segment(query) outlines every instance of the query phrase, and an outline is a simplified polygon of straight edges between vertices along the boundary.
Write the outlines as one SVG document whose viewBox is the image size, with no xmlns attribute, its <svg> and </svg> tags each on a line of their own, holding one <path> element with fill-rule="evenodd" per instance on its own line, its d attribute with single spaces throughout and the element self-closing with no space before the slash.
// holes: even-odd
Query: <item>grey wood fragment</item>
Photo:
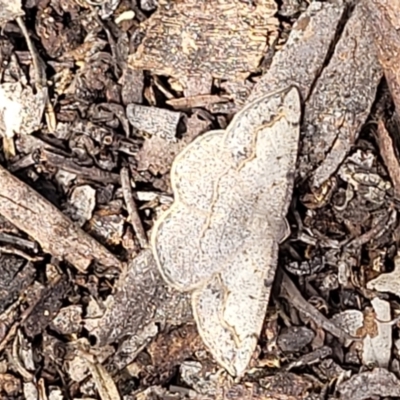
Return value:
<svg viewBox="0 0 400 400">
<path fill-rule="evenodd" d="M 316 1 L 312 2 L 304 13 L 299 18 L 293 26 L 288 39 L 285 45 L 274 57 L 271 65 L 267 72 L 261 78 L 254 88 L 247 101 L 252 101 L 258 97 L 269 92 L 279 89 L 287 85 L 294 84 L 299 90 L 304 100 L 308 97 L 312 86 L 323 66 L 330 48 L 334 41 L 338 26 L 346 8 L 344 2 L 340 0 L 335 2 L 324 2 Z"/>
<path fill-rule="evenodd" d="M 172 324 L 179 324 L 190 318 L 190 310 L 188 306 L 188 296 L 175 291 L 167 286 L 164 282 L 156 266 L 151 250 L 145 249 L 134 259 L 130 262 L 127 268 L 120 276 L 116 285 L 116 289 L 111 305 L 100 320 L 97 328 L 91 333 L 97 338 L 99 345 L 105 345 L 116 341 L 126 336 L 140 335 L 142 330 L 147 329 L 150 323 L 155 322 L 163 324 L 168 320 Z"/>
<path fill-rule="evenodd" d="M 301 173 L 307 176 L 311 169 L 317 168 L 313 171 L 312 183 L 313 187 L 319 187 L 335 172 L 357 139 L 360 130 L 369 114 L 382 73 L 373 42 L 371 38 L 372 32 L 360 2 L 347 22 L 335 49 L 334 53 L 328 65 L 322 72 L 305 107 L 304 118 L 302 132 L 304 136 L 301 154 Z"/>
</svg>

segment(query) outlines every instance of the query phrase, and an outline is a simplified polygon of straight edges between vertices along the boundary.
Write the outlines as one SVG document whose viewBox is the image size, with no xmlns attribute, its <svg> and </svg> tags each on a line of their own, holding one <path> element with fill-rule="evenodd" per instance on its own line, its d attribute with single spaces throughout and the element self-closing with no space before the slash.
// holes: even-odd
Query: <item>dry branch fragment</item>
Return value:
<svg viewBox="0 0 400 400">
<path fill-rule="evenodd" d="M 293 84 L 299 89 L 303 100 L 307 99 L 312 85 L 323 66 L 328 53 L 336 34 L 337 28 L 345 10 L 345 5 L 343 0 L 332 2 L 324 2 L 315 1 L 311 3 L 307 9 L 299 18 L 293 26 L 288 39 L 284 47 L 274 57 L 271 65 L 267 72 L 261 78 L 254 88 L 247 101 L 251 101 L 264 94 L 282 88 L 282 86 Z"/>
<path fill-rule="evenodd" d="M 358 3 L 352 15 L 346 25 L 328 65 L 322 72 L 309 99 L 306 104 L 303 127 L 304 137 L 302 153 L 304 158 L 302 168 L 304 172 L 317 167 L 313 175 L 312 185 L 319 188 L 338 168 L 357 138 L 360 129 L 369 114 L 371 106 L 375 98 L 378 83 L 382 76 L 381 68 L 378 61 L 375 49 L 371 40 L 372 30 L 367 21 L 361 3 Z"/>
<path fill-rule="evenodd" d="M 104 367 L 96 358 L 89 354 L 85 354 L 84 352 L 80 352 L 80 356 L 85 362 L 95 383 L 97 389 L 101 400 L 121 400 L 118 390 L 115 383 L 113 379 L 109 373 Z"/>
<path fill-rule="evenodd" d="M 177 139 L 175 138 L 178 124 L 181 117 L 181 113 L 164 109 L 134 104 L 129 104 L 127 107 L 127 117 L 132 126 L 139 130 L 172 142 L 173 142 Z"/>
<path fill-rule="evenodd" d="M 382 66 L 396 109 L 398 118 L 400 118 L 400 37 L 399 33 L 400 29 L 400 2 L 389 0 L 367 0 L 363 2 L 366 12 L 367 17 L 372 28 L 372 33 L 376 48 L 379 60 Z"/>
<path fill-rule="evenodd" d="M 316 325 L 321 327 L 326 330 L 331 334 L 343 341 L 347 339 L 354 339 L 347 332 L 330 320 L 325 317 L 325 316 L 309 303 L 305 300 L 295 285 L 286 273 L 283 273 L 283 279 L 284 289 L 287 294 L 288 301 L 298 310 L 314 321 Z"/>
<path fill-rule="evenodd" d="M 30 187 L 19 180 L 2 167 L 0 167 L 0 213 L 21 230 L 25 232 L 40 243 L 44 251 L 50 253 L 55 257 L 69 262 L 82 272 L 86 270 L 94 260 L 105 267 L 120 268 L 120 261 L 99 243 L 75 225 L 53 205 Z"/>
<path fill-rule="evenodd" d="M 230 79 L 242 79 L 257 68 L 266 49 L 276 39 L 278 21 L 274 16 L 277 10 L 277 6 L 274 0 L 262 0 L 255 2 L 247 2 L 239 0 L 189 0 L 170 2 L 164 0 L 159 2 L 157 11 L 141 26 L 145 36 L 136 53 L 131 56 L 130 63 L 134 68 L 149 70 L 156 74 L 177 77 L 210 74 L 215 78 Z"/>
<path fill-rule="evenodd" d="M 91 333 L 98 338 L 99 345 L 103 345 L 119 340 L 122 336 L 133 335 L 139 335 L 140 331 L 152 322 L 163 322 L 167 320 L 177 319 L 177 324 L 182 323 L 190 313 L 187 307 L 188 297 L 171 289 L 166 286 L 156 266 L 151 250 L 146 249 L 130 262 L 126 270 L 121 274 L 116 285 L 116 291 L 111 305 L 100 320 L 98 327 Z"/>
<path fill-rule="evenodd" d="M 121 183 L 123 191 L 123 195 L 130 219 L 133 228 L 137 236 L 141 248 L 146 248 L 148 243 L 147 237 L 140 218 L 135 201 L 134 202 L 130 179 L 129 170 L 125 167 L 121 169 Z"/>
<path fill-rule="evenodd" d="M 389 174 L 392 181 L 394 192 L 395 197 L 400 200 L 400 165 L 395 152 L 394 145 L 393 141 L 382 120 L 379 119 L 377 129 L 377 139 L 381 155 L 383 159 Z"/>
</svg>

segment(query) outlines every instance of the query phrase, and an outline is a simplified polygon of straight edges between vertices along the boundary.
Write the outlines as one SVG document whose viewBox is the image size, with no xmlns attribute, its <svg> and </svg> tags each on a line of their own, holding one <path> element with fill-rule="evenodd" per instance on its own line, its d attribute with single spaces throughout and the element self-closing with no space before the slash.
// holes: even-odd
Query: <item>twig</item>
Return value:
<svg viewBox="0 0 400 400">
<path fill-rule="evenodd" d="M 22 182 L 0 166 L 0 213 L 21 230 L 25 232 L 40 244 L 43 250 L 62 260 L 68 261 L 80 271 L 84 273 L 93 261 L 97 261 L 105 267 L 114 268 L 121 268 L 121 263 L 115 256 L 93 238 L 73 223 L 52 204 L 27 185 Z"/>
<path fill-rule="evenodd" d="M 343 341 L 348 340 L 355 341 L 359 341 L 363 339 L 351 336 L 328 319 L 314 307 L 304 299 L 300 292 L 292 281 L 286 273 L 282 271 L 283 275 L 283 287 L 287 294 L 287 298 L 290 302 L 296 309 L 310 318 L 319 326 L 334 336 L 338 338 Z"/>
<path fill-rule="evenodd" d="M 127 168 L 123 167 L 120 172 L 121 182 L 123 194 L 128 212 L 130 219 L 130 221 L 139 241 L 139 243 L 142 248 L 146 248 L 148 244 L 148 241 L 140 218 L 138 212 L 136 205 L 133 199 L 133 195 L 130 180 L 129 172 Z"/>
<path fill-rule="evenodd" d="M 396 156 L 394 148 L 392 139 L 389 134 L 387 130 L 383 121 L 379 119 L 377 129 L 377 139 L 381 155 L 385 164 L 393 184 L 394 191 L 394 195 L 396 199 L 400 200 L 400 165 Z"/>
<path fill-rule="evenodd" d="M 12 235 L 8 234 L 4 232 L 0 232 L 0 242 L 1 242 L 22 247 L 29 249 L 36 253 L 38 252 L 39 248 L 38 244 L 30 240 L 28 240 Z"/>
<path fill-rule="evenodd" d="M 46 101 L 45 116 L 47 125 L 50 132 L 53 132 L 56 128 L 56 118 L 53 106 L 50 101 L 48 95 L 47 80 L 45 72 L 44 64 L 38 53 L 36 48 L 29 35 L 29 33 L 22 18 L 17 16 L 16 21 L 22 32 L 25 38 L 29 51 L 31 55 L 34 69 L 35 77 L 35 86 L 37 91 L 46 90 Z"/>
</svg>

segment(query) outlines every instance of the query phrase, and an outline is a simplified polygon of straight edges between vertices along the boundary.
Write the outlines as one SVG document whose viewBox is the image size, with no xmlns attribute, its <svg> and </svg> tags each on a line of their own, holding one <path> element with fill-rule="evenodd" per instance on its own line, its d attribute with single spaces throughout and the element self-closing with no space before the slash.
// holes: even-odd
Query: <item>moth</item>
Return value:
<svg viewBox="0 0 400 400">
<path fill-rule="evenodd" d="M 216 361 L 233 376 L 242 376 L 246 370 L 256 346 L 263 323 L 278 260 L 278 245 L 288 234 L 286 217 L 292 194 L 299 139 L 301 110 L 300 94 L 296 87 L 289 87 L 257 98 L 238 112 L 225 130 L 214 130 L 200 136 L 185 148 L 175 159 L 171 169 L 171 182 L 174 195 L 174 203 L 156 222 L 152 232 L 151 241 L 152 250 L 158 267 L 166 283 L 179 291 L 190 292 L 193 312 L 200 336 Z"/>
</svg>

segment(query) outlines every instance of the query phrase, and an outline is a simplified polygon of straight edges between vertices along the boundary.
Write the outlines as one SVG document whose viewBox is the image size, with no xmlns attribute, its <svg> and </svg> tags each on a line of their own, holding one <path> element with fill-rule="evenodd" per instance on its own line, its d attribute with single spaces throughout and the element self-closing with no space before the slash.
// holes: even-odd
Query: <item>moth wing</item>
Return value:
<svg viewBox="0 0 400 400">
<path fill-rule="evenodd" d="M 192 142 L 181 152 L 176 157 L 171 168 L 171 183 L 174 194 L 175 201 L 182 203 L 196 210 L 208 211 L 212 200 L 214 190 L 215 180 L 229 167 L 227 163 L 228 157 L 224 156 L 224 151 L 222 147 L 222 141 L 225 130 L 214 130 L 201 135 Z"/>
<path fill-rule="evenodd" d="M 262 241 L 258 238 L 258 240 L 250 242 L 238 253 L 228 269 L 214 276 L 205 286 L 194 291 L 192 295 L 192 308 L 200 336 L 218 363 L 226 369 L 233 376 L 242 376 L 247 368 L 257 344 L 259 335 L 263 324 L 275 273 L 278 254 L 278 245 L 274 240 Z"/>
</svg>

